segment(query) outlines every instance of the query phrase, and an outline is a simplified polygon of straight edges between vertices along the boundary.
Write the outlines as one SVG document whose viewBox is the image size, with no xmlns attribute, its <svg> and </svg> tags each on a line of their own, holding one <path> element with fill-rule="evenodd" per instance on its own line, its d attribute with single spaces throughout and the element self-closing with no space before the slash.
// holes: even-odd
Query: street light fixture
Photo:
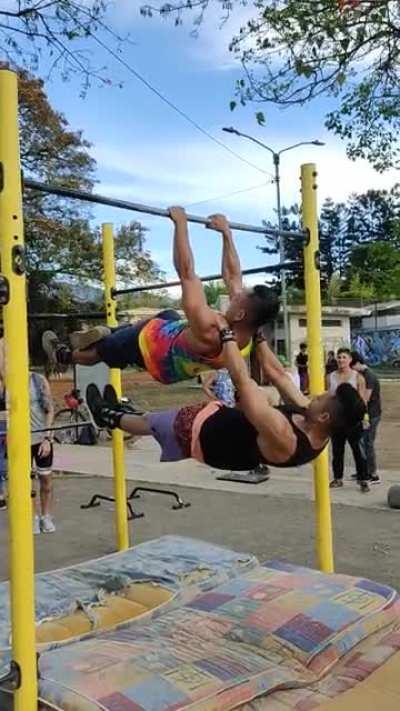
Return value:
<svg viewBox="0 0 400 711">
<path fill-rule="evenodd" d="M 310 141 L 302 141 L 284 148 L 279 151 L 274 150 L 263 142 L 247 134 L 243 133 L 232 127 L 223 127 L 222 131 L 245 138 L 255 143 L 268 151 L 272 154 L 275 171 L 274 181 L 276 186 L 276 195 L 278 222 L 278 230 L 282 229 L 281 201 L 280 182 L 280 157 L 282 153 L 289 151 L 304 145 L 324 146 L 326 144 L 318 139 Z M 288 312 L 287 293 L 286 272 L 282 270 L 281 275 L 282 301 L 285 342 L 285 352 L 287 358 L 291 359 L 290 337 Z M 283 238 L 280 236 L 279 245 L 280 262 L 285 262 L 285 251 Z"/>
</svg>

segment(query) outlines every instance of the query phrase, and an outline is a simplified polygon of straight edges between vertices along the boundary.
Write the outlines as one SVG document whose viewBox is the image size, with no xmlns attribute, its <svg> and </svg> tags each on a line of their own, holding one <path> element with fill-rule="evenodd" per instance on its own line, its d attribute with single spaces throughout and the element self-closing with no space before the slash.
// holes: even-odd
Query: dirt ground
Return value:
<svg viewBox="0 0 400 711">
<path fill-rule="evenodd" d="M 262 560 L 278 558 L 305 565 L 315 567 L 314 546 L 314 513 L 312 503 L 287 494 L 283 497 L 244 495 L 182 487 L 174 487 L 184 499 L 191 502 L 191 508 L 173 511 L 168 500 L 150 494 L 135 503 L 135 510 L 145 512 L 145 518 L 130 522 L 131 542 L 136 544 L 167 534 L 176 534 L 193 537 L 224 545 L 236 550 L 252 552 Z M 55 483 L 57 533 L 50 535 L 35 536 L 37 571 L 49 570 L 114 552 L 113 508 L 111 503 L 86 511 L 80 509 L 80 504 L 88 501 L 94 492 L 111 493 L 112 481 L 101 478 L 59 477 Z M 400 512 L 388 510 L 372 510 L 349 506 L 335 505 L 333 513 L 335 536 L 336 571 L 345 573 L 365 576 L 400 588 Z M 0 579 L 8 579 L 7 512 L 0 512 Z"/>
<path fill-rule="evenodd" d="M 203 399 L 202 389 L 195 385 L 183 383 L 165 386 L 153 381 L 148 374 L 132 371 L 124 371 L 123 376 L 123 393 L 146 410 L 159 410 L 190 403 Z M 377 439 L 377 453 L 379 465 L 382 469 L 398 470 L 400 461 L 400 380 L 381 381 L 383 410 L 383 416 Z M 52 391 L 58 406 L 62 408 L 63 396 L 72 386 L 72 380 L 64 379 L 51 382 Z"/>
</svg>

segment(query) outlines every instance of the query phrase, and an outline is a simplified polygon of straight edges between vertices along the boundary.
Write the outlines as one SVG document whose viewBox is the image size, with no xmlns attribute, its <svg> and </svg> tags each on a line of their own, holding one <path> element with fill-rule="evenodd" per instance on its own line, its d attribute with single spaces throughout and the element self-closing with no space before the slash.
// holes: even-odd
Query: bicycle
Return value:
<svg viewBox="0 0 400 711">
<path fill-rule="evenodd" d="M 76 388 L 72 388 L 72 390 L 64 395 L 64 399 L 66 406 L 57 412 L 54 419 L 54 427 L 61 426 L 64 428 L 59 430 L 54 430 L 54 440 L 60 444 L 96 444 L 102 436 L 107 440 L 112 439 L 112 431 L 105 428 L 99 428 L 96 424 L 88 407 L 84 398 L 81 397 L 80 390 Z M 88 435 L 89 442 L 82 442 L 82 438 L 81 434 L 84 427 L 90 428 Z M 124 441 L 132 440 L 133 435 L 128 432 L 124 432 Z M 130 402 L 129 399 L 124 397 L 120 401 L 129 406 Z"/>
<path fill-rule="evenodd" d="M 97 442 L 99 437 L 100 432 L 95 423 L 89 409 L 86 404 L 84 398 L 82 398 L 78 389 L 72 387 L 72 390 L 64 395 L 64 400 L 66 407 L 62 408 L 55 414 L 54 421 L 54 427 L 64 427 L 59 430 L 54 430 L 54 440 L 60 444 L 78 444 L 81 440 L 81 433 L 84 426 L 90 428 L 90 436 L 93 444 Z"/>
</svg>

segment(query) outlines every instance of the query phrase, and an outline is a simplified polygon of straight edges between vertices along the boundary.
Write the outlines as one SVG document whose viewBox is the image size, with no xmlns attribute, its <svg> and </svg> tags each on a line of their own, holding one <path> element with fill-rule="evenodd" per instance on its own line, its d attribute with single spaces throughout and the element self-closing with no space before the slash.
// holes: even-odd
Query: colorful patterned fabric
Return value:
<svg viewBox="0 0 400 711">
<path fill-rule="evenodd" d="M 100 709 L 104 711 L 171 711 L 190 708 L 225 711 L 279 689 L 308 687 L 323 677 L 360 642 L 380 630 L 390 629 L 399 618 L 399 598 L 393 589 L 368 580 L 341 575 L 328 575 L 272 560 L 209 591 L 196 595 L 182 605 L 166 610 L 147 622 L 139 620 L 86 641 L 73 643 L 42 655 L 40 662 L 40 689 L 42 698 L 69 711 Z"/>
<path fill-rule="evenodd" d="M 170 384 L 195 377 L 205 370 L 223 368 L 223 361 L 221 352 L 213 357 L 207 357 L 194 351 L 187 338 L 188 322 L 184 320 L 164 320 L 160 318 L 152 318 L 141 330 L 139 336 L 139 344 L 146 370 L 151 374 L 153 378 L 164 384 Z M 241 351 L 244 356 L 249 352 L 249 345 Z"/>
<path fill-rule="evenodd" d="M 354 687 L 359 683 L 367 679 L 369 675 L 376 671 L 394 655 L 400 656 L 400 620 L 397 620 L 393 630 L 389 631 L 385 630 L 373 635 L 366 640 L 353 651 L 344 656 L 338 665 L 333 669 L 332 673 L 325 676 L 319 681 L 312 684 L 307 688 L 294 688 L 286 690 L 278 691 L 271 696 L 261 697 L 241 707 L 242 711 L 305 711 L 311 711 L 318 708 L 323 704 Z M 359 711 L 356 707 L 353 711 Z"/>
<path fill-rule="evenodd" d="M 193 595 L 195 591 L 208 590 L 258 565 L 257 559 L 251 554 L 237 553 L 224 547 L 180 536 L 166 536 L 138 545 L 128 550 L 58 570 L 37 574 L 35 580 L 36 622 L 68 614 L 79 605 L 89 605 L 98 600 L 99 594 L 116 592 L 133 582 L 155 582 L 176 593 L 170 605 L 180 604 L 187 594 Z M 0 674 L 6 670 L 10 657 L 10 593 L 8 581 L 0 584 Z"/>
</svg>

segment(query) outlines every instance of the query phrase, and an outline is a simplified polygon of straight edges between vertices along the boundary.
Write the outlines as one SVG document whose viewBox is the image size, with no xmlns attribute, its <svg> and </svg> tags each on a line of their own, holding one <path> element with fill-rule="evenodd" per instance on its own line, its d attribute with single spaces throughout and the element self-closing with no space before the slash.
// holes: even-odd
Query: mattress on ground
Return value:
<svg viewBox="0 0 400 711">
<path fill-rule="evenodd" d="M 360 704 L 354 702 L 355 694 L 364 693 L 364 688 L 371 688 L 371 696 L 374 702 L 373 711 L 399 710 L 400 700 L 393 707 L 393 699 L 400 694 L 400 618 L 394 621 L 393 628 L 388 631 L 386 628 L 370 636 L 343 657 L 331 672 L 309 686 L 278 691 L 274 694 L 258 698 L 240 707 L 242 711 L 308 711 L 321 711 L 342 711 L 342 704 L 347 704 L 350 699 L 353 705 L 349 707 L 352 711 L 360 709 L 367 711 L 368 706 L 363 695 Z M 376 689 L 381 680 L 380 669 L 388 681 L 383 689 L 380 683 L 379 696 L 381 703 L 376 704 Z"/>
<path fill-rule="evenodd" d="M 73 643 L 41 655 L 40 662 L 40 697 L 64 711 L 169 711 L 188 708 L 222 710 L 233 708 L 278 689 L 310 686 L 329 672 L 359 643 L 380 630 L 390 629 L 399 618 L 400 602 L 394 589 L 364 579 L 341 575 L 328 575 L 272 560 L 209 591 L 201 593 L 178 607 L 164 611 L 150 621 L 140 621 L 97 636 L 90 640 Z"/>
<path fill-rule="evenodd" d="M 84 607 L 98 601 L 101 594 L 117 592 L 131 583 L 140 581 L 157 583 L 177 594 L 178 598 L 182 597 L 186 591 L 207 590 L 257 565 L 258 561 L 253 555 L 235 552 L 223 547 L 188 538 L 176 536 L 166 536 L 141 544 L 124 552 L 108 555 L 99 559 L 57 570 L 35 575 L 36 603 L 36 619 L 39 623 L 43 620 L 67 615 L 80 606 Z M 0 583 L 0 671 L 10 661 L 10 627 L 9 582 Z"/>
</svg>

